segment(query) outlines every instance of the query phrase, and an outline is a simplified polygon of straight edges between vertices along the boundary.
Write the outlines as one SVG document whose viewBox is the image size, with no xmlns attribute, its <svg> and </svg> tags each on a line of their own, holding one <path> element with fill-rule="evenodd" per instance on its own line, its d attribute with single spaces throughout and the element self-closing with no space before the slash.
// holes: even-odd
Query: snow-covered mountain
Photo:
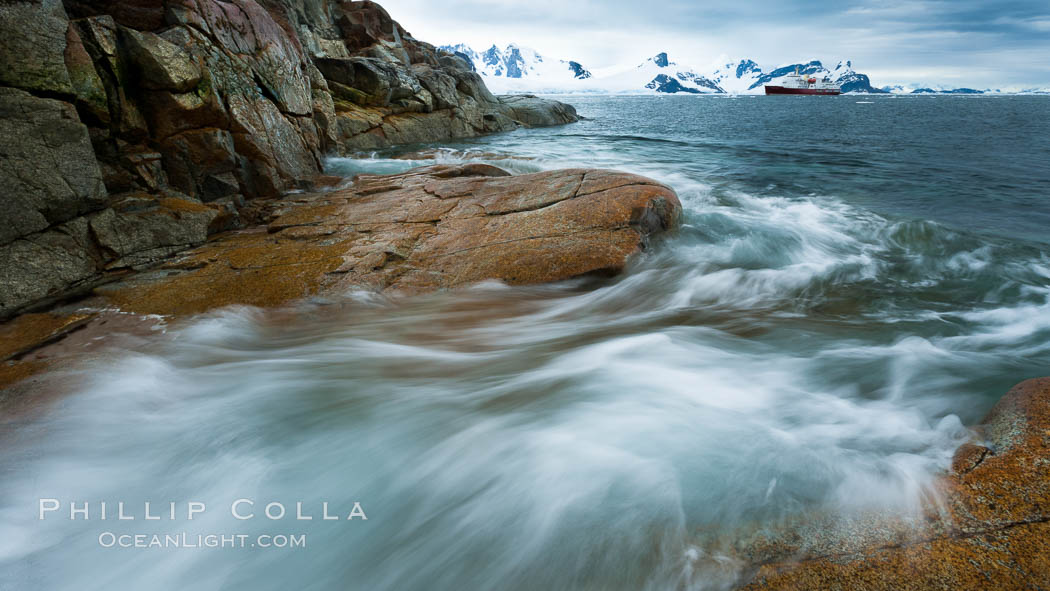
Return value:
<svg viewBox="0 0 1050 591">
<path fill-rule="evenodd" d="M 548 58 L 529 48 L 512 43 L 501 49 L 495 45 L 484 51 L 479 52 L 464 44 L 448 45 L 438 48 L 468 60 L 485 79 L 490 89 L 498 93 L 518 91 L 527 91 L 540 92 L 556 90 L 577 81 L 591 78 L 592 74 L 578 62 Z"/>
<path fill-rule="evenodd" d="M 894 94 L 1013 94 L 1045 94 L 1050 93 L 1050 88 L 1026 88 L 1022 87 L 1001 89 L 976 89 L 964 87 L 955 87 L 917 83 L 886 85 L 881 90 Z"/>
<path fill-rule="evenodd" d="M 597 92 L 620 93 L 763 94 L 763 85 L 780 82 L 797 67 L 801 73 L 829 77 L 842 85 L 844 92 L 884 92 L 871 86 L 867 76 L 854 71 L 850 61 L 838 62 L 835 68 L 827 69 L 818 59 L 803 63 L 782 65 L 766 72 L 753 59 L 727 60 L 711 71 L 673 61 L 665 51 L 651 57 L 636 65 L 607 68 L 592 73 L 577 61 L 548 58 L 531 49 L 511 43 L 502 49 L 495 45 L 484 51 L 478 51 L 465 44 L 443 46 L 439 48 L 467 59 L 484 78 L 488 86 L 495 92 Z"/>
<path fill-rule="evenodd" d="M 633 66 L 608 68 L 594 74 L 577 61 L 550 58 L 528 48 L 513 43 L 502 49 L 495 45 L 482 52 L 464 44 L 443 46 L 439 48 L 468 60 L 493 92 L 600 92 L 623 93 L 718 93 L 724 91 L 694 67 L 682 66 L 670 59 L 667 53 L 661 53 Z"/>
<path fill-rule="evenodd" d="M 868 76 L 855 70 L 850 60 L 837 61 L 835 67 L 829 67 L 817 59 L 765 68 L 752 59 L 731 59 L 723 55 L 713 66 L 700 67 L 678 63 L 664 51 L 639 63 L 590 71 L 577 61 L 550 58 L 528 48 L 511 43 L 502 49 L 495 45 L 481 52 L 463 44 L 440 47 L 469 61 L 483 77 L 490 89 L 497 93 L 524 92 L 547 93 L 611 93 L 634 94 L 666 93 L 713 94 L 763 94 L 765 85 L 783 84 L 786 76 L 797 71 L 802 74 L 822 78 L 826 77 L 840 85 L 843 92 L 914 94 L 957 94 L 1046 93 L 1049 89 L 1027 89 L 1015 88 L 1000 90 L 944 87 L 925 84 L 900 84 L 873 88 Z"/>
<path fill-rule="evenodd" d="M 590 90 L 621 93 L 642 92 L 707 94 L 725 92 L 718 85 L 699 72 L 698 68 L 683 65 L 671 60 L 666 52 L 662 52 L 633 67 L 604 70 L 587 82 Z"/>
<path fill-rule="evenodd" d="M 802 74 L 822 78 L 826 77 L 840 85 L 843 92 L 859 92 L 880 93 L 884 91 L 871 87 L 869 76 L 857 72 L 853 69 L 851 61 L 839 61 L 834 68 L 826 68 L 820 60 L 812 60 L 802 63 L 782 65 L 766 71 L 755 61 L 748 59 L 726 60 L 714 70 L 710 78 L 727 92 L 743 94 L 764 94 L 764 86 L 782 84 L 787 76 L 797 71 Z"/>
</svg>

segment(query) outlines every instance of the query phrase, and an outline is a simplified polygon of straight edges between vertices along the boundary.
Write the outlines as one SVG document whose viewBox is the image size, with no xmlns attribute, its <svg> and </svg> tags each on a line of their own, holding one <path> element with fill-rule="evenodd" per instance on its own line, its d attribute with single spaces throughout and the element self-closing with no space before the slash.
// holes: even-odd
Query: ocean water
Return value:
<svg viewBox="0 0 1050 591">
<path fill-rule="evenodd" d="M 7 429 L 0 466 L 0 588 L 157 589 L 545 590 L 730 589 L 747 570 L 745 545 L 755 531 L 782 532 L 807 519 L 847 519 L 873 509 L 909 517 L 935 498 L 928 485 L 999 396 L 1021 379 L 1050 374 L 1050 97 L 840 97 L 568 97 L 587 119 L 576 125 L 516 132 L 439 146 L 415 146 L 329 162 L 333 173 L 390 172 L 438 162 L 484 161 L 521 173 L 570 166 L 615 168 L 647 175 L 673 186 L 684 205 L 683 227 L 635 259 L 625 275 L 607 281 L 524 287 L 490 284 L 396 301 L 360 291 L 271 311 L 235 307 L 205 316 L 133 351 L 119 350 L 55 380 L 70 393 L 43 417 Z M 306 535 L 306 548 L 120 548 L 99 544 L 105 534 L 233 535 Z M 69 502 L 89 502 L 90 519 L 69 520 Z M 368 519 L 322 520 L 323 503 L 342 518 L 360 508 Z M 40 498 L 57 499 L 62 507 L 39 520 Z M 136 520 L 113 520 L 115 503 L 123 501 Z M 262 515 L 271 501 L 287 509 L 283 520 Z M 188 520 L 188 503 L 205 502 L 207 510 Z M 164 519 L 144 520 L 147 500 Z M 110 519 L 100 521 L 100 501 L 109 502 Z M 296 502 L 313 520 L 295 520 Z"/>
</svg>

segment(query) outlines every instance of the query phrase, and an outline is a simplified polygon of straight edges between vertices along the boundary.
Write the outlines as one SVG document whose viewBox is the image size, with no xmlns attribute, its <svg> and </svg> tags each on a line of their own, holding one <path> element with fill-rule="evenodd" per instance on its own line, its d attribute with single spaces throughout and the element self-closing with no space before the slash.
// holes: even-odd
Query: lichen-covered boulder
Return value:
<svg viewBox="0 0 1050 591">
<path fill-rule="evenodd" d="M 431 166 L 396 175 L 358 177 L 351 188 L 306 197 L 280 206 L 268 226 L 222 236 L 169 262 L 163 268 L 99 290 L 108 302 L 129 311 L 164 314 L 191 314 L 230 304 L 270 306 L 309 295 L 361 287 L 408 295 L 493 279 L 515 284 L 557 281 L 591 274 L 610 275 L 622 271 L 632 255 L 647 247 L 649 238 L 677 225 L 681 204 L 671 189 L 651 179 L 613 171 L 582 169 L 561 170 L 514 176 L 487 164 Z"/>
</svg>

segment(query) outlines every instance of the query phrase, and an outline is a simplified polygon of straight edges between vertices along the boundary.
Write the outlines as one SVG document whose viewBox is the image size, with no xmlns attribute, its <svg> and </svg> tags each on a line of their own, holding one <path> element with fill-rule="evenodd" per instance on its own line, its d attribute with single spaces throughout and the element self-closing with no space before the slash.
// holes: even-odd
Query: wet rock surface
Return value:
<svg viewBox="0 0 1050 591">
<path fill-rule="evenodd" d="M 650 179 L 612 171 L 572 169 L 513 176 L 490 165 L 430 166 L 393 176 L 360 175 L 350 188 L 278 202 L 267 225 L 223 235 L 153 270 L 97 290 L 114 306 L 140 313 L 185 315 L 235 303 L 270 306 L 303 296 L 361 288 L 392 293 L 411 294 L 495 279 L 517 284 L 556 281 L 589 274 L 613 274 L 621 271 L 631 255 L 646 247 L 649 237 L 675 226 L 681 207 L 673 191 Z"/>
<path fill-rule="evenodd" d="M 771 545 L 751 583 L 744 588 L 750 590 L 779 589 L 951 589 L 968 590 L 1003 589 L 1044 589 L 1050 587 L 1050 377 L 1023 381 L 1004 396 L 978 428 L 980 439 L 957 449 L 951 471 L 939 480 L 937 500 L 932 500 L 921 523 L 907 523 L 883 516 L 866 521 L 854 532 L 842 532 L 842 527 L 812 528 L 812 537 L 794 544 L 779 540 Z M 836 543 L 824 544 L 839 537 Z"/>
<path fill-rule="evenodd" d="M 13 0 L 0 4 L 0 177 L 8 193 L 0 213 L 0 318 L 35 309 L 94 286 L 115 266 L 139 267 L 156 263 L 175 250 L 203 243 L 208 234 L 246 225 L 242 211 L 252 199 L 275 199 L 293 190 L 309 189 L 322 171 L 324 157 L 404 143 L 440 141 L 529 126 L 568 123 L 578 119 L 571 106 L 543 99 L 494 97 L 463 61 L 411 36 L 376 3 L 326 0 L 178 0 L 154 1 Z"/>
<path fill-rule="evenodd" d="M 190 234 L 203 242 L 215 211 L 198 203 L 166 201 L 163 209 L 105 211 L 89 219 L 96 240 L 124 262 L 110 270 L 109 282 L 94 287 L 92 295 L 39 314 L 24 314 L 0 326 L 4 345 L 0 351 L 0 389 L 47 368 L 54 361 L 71 361 L 68 347 L 60 354 L 30 355 L 101 317 L 117 311 L 126 317 L 180 319 L 228 305 L 277 306 L 303 297 L 342 294 L 357 289 L 408 295 L 494 279 L 514 284 L 556 281 L 594 274 L 611 275 L 622 270 L 632 255 L 646 248 L 650 238 L 676 226 L 682 208 L 673 190 L 652 180 L 616 171 L 571 169 L 512 176 L 500 168 L 480 163 L 455 166 L 434 165 L 395 175 L 359 175 L 350 186 L 339 188 L 337 178 L 321 179 L 335 188 L 327 192 L 259 202 L 253 215 L 263 222 L 248 228 L 225 232 L 177 256 L 169 256 L 187 245 L 175 244 L 162 253 L 145 250 L 151 244 L 168 244 Z M 166 263 L 136 272 L 135 263 L 143 257 L 168 256 Z M 109 335 L 96 327 L 98 336 Z"/>
</svg>

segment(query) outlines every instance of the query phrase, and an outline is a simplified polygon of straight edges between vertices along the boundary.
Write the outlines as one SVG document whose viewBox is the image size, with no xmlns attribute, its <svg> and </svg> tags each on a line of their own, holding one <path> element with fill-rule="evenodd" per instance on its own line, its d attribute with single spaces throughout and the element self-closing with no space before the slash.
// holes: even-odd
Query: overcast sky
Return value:
<svg viewBox="0 0 1050 591">
<path fill-rule="evenodd" d="M 953 86 L 994 87 L 1050 86 L 1050 0 L 876 0 L 846 1 L 748 0 L 701 2 L 681 0 L 379 0 L 395 18 L 416 38 L 438 44 L 464 42 L 478 49 L 515 42 L 553 57 L 576 60 L 591 69 L 639 62 L 660 51 L 667 51 L 675 62 L 706 68 L 721 58 L 752 58 L 764 67 L 816 58 L 832 66 L 840 59 L 851 59 L 856 70 L 871 75 L 873 85 L 918 82 Z"/>
</svg>

